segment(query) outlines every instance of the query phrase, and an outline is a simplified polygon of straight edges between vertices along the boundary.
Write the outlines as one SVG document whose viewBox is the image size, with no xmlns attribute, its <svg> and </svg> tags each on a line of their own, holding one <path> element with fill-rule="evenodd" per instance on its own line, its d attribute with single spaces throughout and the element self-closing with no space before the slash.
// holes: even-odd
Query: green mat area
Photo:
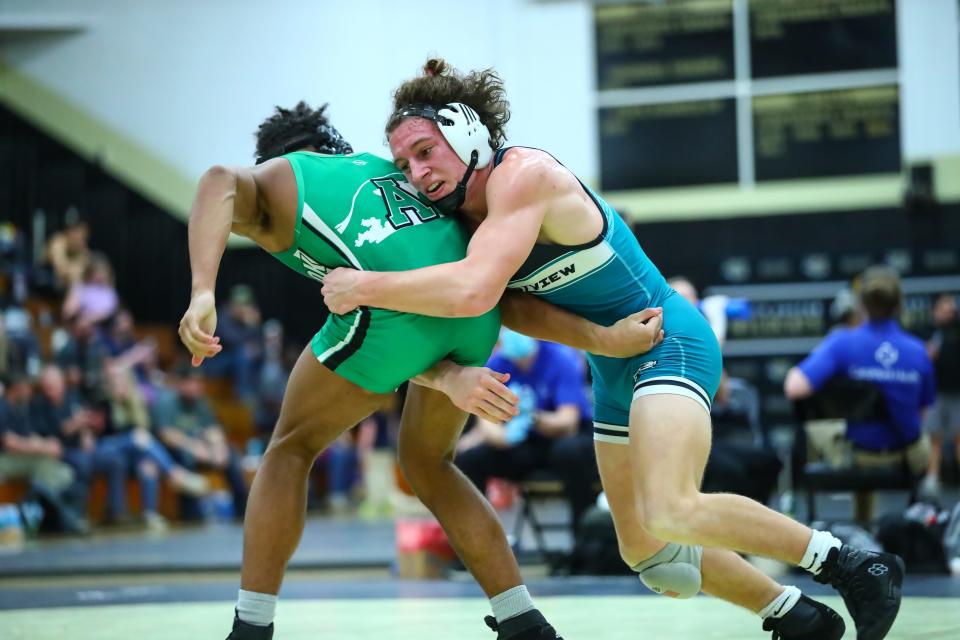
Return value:
<svg viewBox="0 0 960 640">
<path fill-rule="evenodd" d="M 743 640 L 767 638 L 756 617 L 724 603 L 705 598 L 682 602 L 650 597 L 585 597 L 542 597 L 536 601 L 566 640 Z M 493 640 L 494 636 L 481 620 L 487 612 L 487 603 L 481 599 L 442 599 L 293 600 L 281 602 L 275 640 L 315 640 L 319 638 L 420 640 L 439 638 Z M 95 640 L 221 640 L 228 634 L 233 603 L 225 603 L 134 605 L 26 610 L 0 613 L 1 636 L 7 640 Z M 901 614 L 888 639 L 960 639 L 960 600 L 945 598 L 905 598 Z M 823 598 L 831 606 L 843 612 L 839 598 Z M 849 620 L 846 638 L 856 638 Z"/>
</svg>

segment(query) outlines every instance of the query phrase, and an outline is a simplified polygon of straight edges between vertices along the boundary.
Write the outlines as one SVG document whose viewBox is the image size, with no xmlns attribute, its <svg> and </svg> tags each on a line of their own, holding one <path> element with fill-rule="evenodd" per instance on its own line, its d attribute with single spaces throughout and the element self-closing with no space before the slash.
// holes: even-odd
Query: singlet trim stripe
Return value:
<svg viewBox="0 0 960 640">
<path fill-rule="evenodd" d="M 494 168 L 502 162 L 504 154 L 510 149 L 515 148 L 522 148 L 540 151 L 547 154 L 568 171 L 577 180 L 581 187 L 594 204 L 603 221 L 603 227 L 597 237 L 585 243 L 576 245 L 566 245 L 558 244 L 540 246 L 552 246 L 565 249 L 572 252 L 588 249 L 598 244 L 606 238 L 609 230 L 609 222 L 605 211 L 589 188 L 587 188 L 585 184 L 554 156 L 548 152 L 534 147 L 512 146 L 499 149 L 494 156 Z"/>
<path fill-rule="evenodd" d="M 616 260 L 616 255 L 611 255 L 608 259 L 591 270 L 583 273 L 573 278 L 566 281 L 562 284 L 552 288 L 544 289 L 550 293 L 560 291 L 576 283 L 585 277 L 596 274 Z M 512 281 L 507 285 L 512 288 L 520 289 L 522 287 L 516 286 L 522 281 Z M 532 274 L 522 280 L 528 280 L 534 275 Z M 528 291 L 525 287 L 523 290 Z"/>
<path fill-rule="evenodd" d="M 356 257 L 343 242 L 339 237 L 305 201 L 303 208 L 303 216 L 302 220 L 303 224 L 326 242 L 353 267 L 359 270 L 364 270 Z"/>
<path fill-rule="evenodd" d="M 626 425 L 616 425 L 608 423 L 595 422 L 592 423 L 595 430 L 614 432 L 626 434 L 629 433 L 630 428 Z"/>
<path fill-rule="evenodd" d="M 707 395 L 699 386 L 687 380 L 659 377 L 661 378 L 653 378 L 642 381 L 635 385 L 634 390 L 635 393 L 647 387 L 660 386 L 675 386 L 683 388 L 695 394 L 700 401 L 709 409 L 711 407 L 711 403 Z"/>
<path fill-rule="evenodd" d="M 624 432 L 616 431 L 594 427 L 593 431 L 595 435 L 600 435 L 625 439 L 629 437 L 629 432 Z"/>
<path fill-rule="evenodd" d="M 367 307 L 360 307 L 355 321 L 347 335 L 342 341 L 319 356 L 318 360 L 330 369 L 334 371 L 361 347 L 370 325 L 371 313 Z"/>
<path fill-rule="evenodd" d="M 314 234 L 318 238 L 328 245 L 342 258 L 347 262 L 350 263 L 350 258 L 341 251 L 339 247 L 323 234 L 322 231 L 316 228 L 304 219 L 303 226 Z M 325 265 L 331 268 L 335 268 L 335 266 Z"/>
<path fill-rule="evenodd" d="M 524 276 L 511 279 L 509 284 L 514 284 L 532 278 L 537 274 L 551 268 L 559 263 L 569 259 L 576 251 L 569 251 L 546 263 Z"/>
</svg>

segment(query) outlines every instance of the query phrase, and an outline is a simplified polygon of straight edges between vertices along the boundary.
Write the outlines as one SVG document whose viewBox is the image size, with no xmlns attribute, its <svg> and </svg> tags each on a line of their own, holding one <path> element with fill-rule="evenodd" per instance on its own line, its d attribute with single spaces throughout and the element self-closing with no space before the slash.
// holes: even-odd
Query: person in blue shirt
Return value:
<svg viewBox="0 0 960 640">
<path fill-rule="evenodd" d="M 788 399 L 797 400 L 811 396 L 832 379 L 839 377 L 874 385 L 882 391 L 888 416 L 848 421 L 845 435 L 854 448 L 853 463 L 857 466 L 895 466 L 901 464 L 905 456 L 908 467 L 916 475 L 923 473 L 929 462 L 930 451 L 928 438 L 921 433 L 922 412 L 935 402 L 935 386 L 932 362 L 922 341 L 904 331 L 897 321 L 902 299 L 900 281 L 896 272 L 881 265 L 866 270 L 860 280 L 859 295 L 868 320 L 857 327 L 836 329 L 826 337 L 808 357 L 787 372 L 783 389 Z M 869 506 L 862 505 L 857 508 L 861 515 L 870 512 Z"/>
<path fill-rule="evenodd" d="M 592 409 L 585 388 L 585 369 L 582 357 L 576 350 L 563 345 L 534 339 L 502 328 L 498 348 L 487 364 L 489 368 L 510 375 L 508 386 L 520 399 L 519 414 L 507 423 L 498 424 L 479 419 L 472 430 L 463 437 L 455 463 L 482 493 L 491 477 L 521 480 L 535 470 L 548 469 L 560 472 L 575 521 L 592 499 L 592 482 L 586 482 L 585 492 L 581 490 L 578 473 L 571 474 L 555 462 L 566 459 L 564 452 L 570 440 L 582 434 L 589 438 L 591 431 Z M 591 459 L 592 473 L 594 480 L 599 476 Z"/>
</svg>

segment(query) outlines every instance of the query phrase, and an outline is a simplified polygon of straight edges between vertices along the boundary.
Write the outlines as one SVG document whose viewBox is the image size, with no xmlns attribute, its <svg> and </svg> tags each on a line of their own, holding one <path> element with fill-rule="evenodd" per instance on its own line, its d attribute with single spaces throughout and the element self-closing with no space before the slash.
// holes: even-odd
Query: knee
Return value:
<svg viewBox="0 0 960 640">
<path fill-rule="evenodd" d="M 311 466 L 324 447 L 324 443 L 315 442 L 309 433 L 309 429 L 296 427 L 284 431 L 282 435 L 275 435 L 270 441 L 262 457 L 265 463 L 272 459 L 283 459 L 283 464 L 298 463 Z"/>
<path fill-rule="evenodd" d="M 679 599 L 685 599 L 693 597 L 700 591 L 702 584 L 701 566 L 702 556 L 702 547 L 670 543 L 655 555 L 633 566 L 632 569 L 637 573 L 642 583 L 655 593 Z"/>
<path fill-rule="evenodd" d="M 51 463 L 43 468 L 40 474 L 42 482 L 52 489 L 59 491 L 67 488 L 74 482 L 75 476 L 73 469 L 67 464 L 56 461 L 51 461 Z"/>
<path fill-rule="evenodd" d="M 139 475 L 143 478 L 148 479 L 153 479 L 159 477 L 159 468 L 153 461 L 147 460 L 142 460 L 138 466 Z"/>
<path fill-rule="evenodd" d="M 453 463 L 446 457 L 425 455 L 421 452 L 412 453 L 401 448 L 398 452 L 398 458 L 401 469 L 406 479 L 418 497 L 429 506 L 429 502 L 436 496 L 442 494 L 449 485 L 448 473 L 455 469 Z"/>
<path fill-rule="evenodd" d="M 656 498 L 652 497 L 644 498 L 641 514 L 643 526 L 651 535 L 661 540 L 674 541 L 683 541 L 687 539 L 697 510 L 700 493 L 689 496 L 673 497 L 668 496 Z"/>
</svg>

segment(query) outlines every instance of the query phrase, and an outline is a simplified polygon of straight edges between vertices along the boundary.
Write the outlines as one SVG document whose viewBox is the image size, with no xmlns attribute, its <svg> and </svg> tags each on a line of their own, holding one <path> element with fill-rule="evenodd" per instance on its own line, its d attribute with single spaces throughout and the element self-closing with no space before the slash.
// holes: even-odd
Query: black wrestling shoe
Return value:
<svg viewBox="0 0 960 640">
<path fill-rule="evenodd" d="M 266 627 L 249 624 L 242 621 L 235 613 L 235 617 L 232 630 L 226 640 L 272 640 L 274 628 L 272 623 Z"/>
<path fill-rule="evenodd" d="M 499 624 L 493 616 L 485 616 L 484 621 L 492 630 L 498 632 L 497 640 L 563 640 L 537 609 L 533 609 Z"/>
<path fill-rule="evenodd" d="M 813 578 L 819 583 L 829 584 L 838 590 L 856 626 L 858 640 L 880 640 L 886 636 L 893 624 L 899 610 L 901 601 L 901 587 L 906 568 L 901 558 L 893 554 L 868 551 L 844 545 L 840 549 L 832 548 L 823 564 L 821 573 Z"/>
<path fill-rule="evenodd" d="M 845 633 L 845 624 L 840 615 L 829 607 L 802 595 L 800 599 L 790 611 L 780 618 L 768 618 L 763 621 L 763 630 L 772 632 L 772 640 L 840 640 Z"/>
</svg>

